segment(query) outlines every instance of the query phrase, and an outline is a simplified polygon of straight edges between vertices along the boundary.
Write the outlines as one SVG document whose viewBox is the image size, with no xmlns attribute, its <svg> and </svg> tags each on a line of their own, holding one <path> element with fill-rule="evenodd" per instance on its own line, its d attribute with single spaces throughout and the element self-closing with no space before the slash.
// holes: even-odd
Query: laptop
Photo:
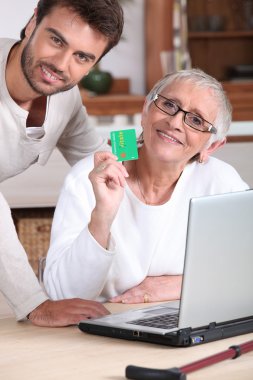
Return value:
<svg viewBox="0 0 253 380">
<path fill-rule="evenodd" d="M 180 302 L 167 302 L 113 314 L 95 319 L 81 321 L 78 326 L 83 332 L 110 337 L 149 342 L 173 346 L 192 346 L 225 338 L 253 332 L 253 189 L 239 192 L 192 198 L 189 204 L 189 211 L 183 281 Z"/>
</svg>

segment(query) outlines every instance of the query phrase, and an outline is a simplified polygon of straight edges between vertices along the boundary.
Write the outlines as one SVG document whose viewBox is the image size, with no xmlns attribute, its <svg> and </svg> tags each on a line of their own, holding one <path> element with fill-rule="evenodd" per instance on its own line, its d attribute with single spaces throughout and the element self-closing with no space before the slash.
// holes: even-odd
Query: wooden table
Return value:
<svg viewBox="0 0 253 380">
<path fill-rule="evenodd" d="M 29 321 L 17 323 L 13 317 L 9 309 L 0 296 L 0 325 L 0 372 L 2 380 L 66 380 L 125 380 L 125 369 L 127 365 L 131 364 L 149 367 L 161 368 L 180 367 L 190 362 L 227 349 L 230 345 L 242 343 L 253 339 L 253 334 L 249 334 L 199 346 L 187 348 L 175 348 L 96 336 L 85 334 L 76 327 L 54 328 L 43 328 L 33 326 Z M 235 360 L 228 360 L 193 373 L 187 376 L 187 380 L 253 380 L 253 351 Z M 107 305 L 112 312 L 121 309 L 127 308 L 127 305 L 111 305 Z"/>
</svg>

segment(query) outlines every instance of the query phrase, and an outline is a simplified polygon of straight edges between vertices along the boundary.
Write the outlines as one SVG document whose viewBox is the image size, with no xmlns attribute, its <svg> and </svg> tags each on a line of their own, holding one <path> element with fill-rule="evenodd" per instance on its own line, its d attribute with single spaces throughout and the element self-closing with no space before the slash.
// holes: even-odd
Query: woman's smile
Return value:
<svg viewBox="0 0 253 380">
<path fill-rule="evenodd" d="M 172 134 L 161 130 L 157 130 L 157 133 L 160 138 L 164 141 L 170 143 L 178 145 L 178 144 L 183 145 L 184 145 L 181 141 Z"/>
</svg>

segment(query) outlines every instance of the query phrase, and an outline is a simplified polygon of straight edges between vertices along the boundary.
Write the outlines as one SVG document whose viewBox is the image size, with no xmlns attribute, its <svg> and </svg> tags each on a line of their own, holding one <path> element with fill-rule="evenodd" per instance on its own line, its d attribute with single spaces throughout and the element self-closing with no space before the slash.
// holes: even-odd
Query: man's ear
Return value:
<svg viewBox="0 0 253 380">
<path fill-rule="evenodd" d="M 224 145 L 225 145 L 226 141 L 226 138 L 225 138 L 222 140 L 216 141 L 211 144 L 208 148 L 202 150 L 199 154 L 199 162 L 202 163 L 206 162 L 208 159 L 208 157 L 218 149 Z"/>
<path fill-rule="evenodd" d="M 29 38 L 33 32 L 36 26 L 37 9 L 38 8 L 35 8 L 34 13 L 34 14 L 29 21 L 25 29 L 25 36 Z"/>
</svg>

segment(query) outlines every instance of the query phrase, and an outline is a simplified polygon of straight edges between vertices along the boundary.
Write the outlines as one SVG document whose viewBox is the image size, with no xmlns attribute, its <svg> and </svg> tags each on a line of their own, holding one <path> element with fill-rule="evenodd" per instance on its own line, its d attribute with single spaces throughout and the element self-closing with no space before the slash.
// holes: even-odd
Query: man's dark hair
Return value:
<svg viewBox="0 0 253 380">
<path fill-rule="evenodd" d="M 79 16 L 84 22 L 88 23 L 90 27 L 99 32 L 108 38 L 108 44 L 103 54 L 104 55 L 116 45 L 119 41 L 121 36 L 124 23 L 123 15 L 123 11 L 118 1 L 119 0 L 39 0 L 37 7 L 37 12 L 36 25 L 39 25 L 43 18 L 49 14 L 56 7 L 63 7 L 68 8 Z M 25 39 L 25 31 L 26 27 L 24 27 L 19 35 L 21 39 Z"/>
</svg>

